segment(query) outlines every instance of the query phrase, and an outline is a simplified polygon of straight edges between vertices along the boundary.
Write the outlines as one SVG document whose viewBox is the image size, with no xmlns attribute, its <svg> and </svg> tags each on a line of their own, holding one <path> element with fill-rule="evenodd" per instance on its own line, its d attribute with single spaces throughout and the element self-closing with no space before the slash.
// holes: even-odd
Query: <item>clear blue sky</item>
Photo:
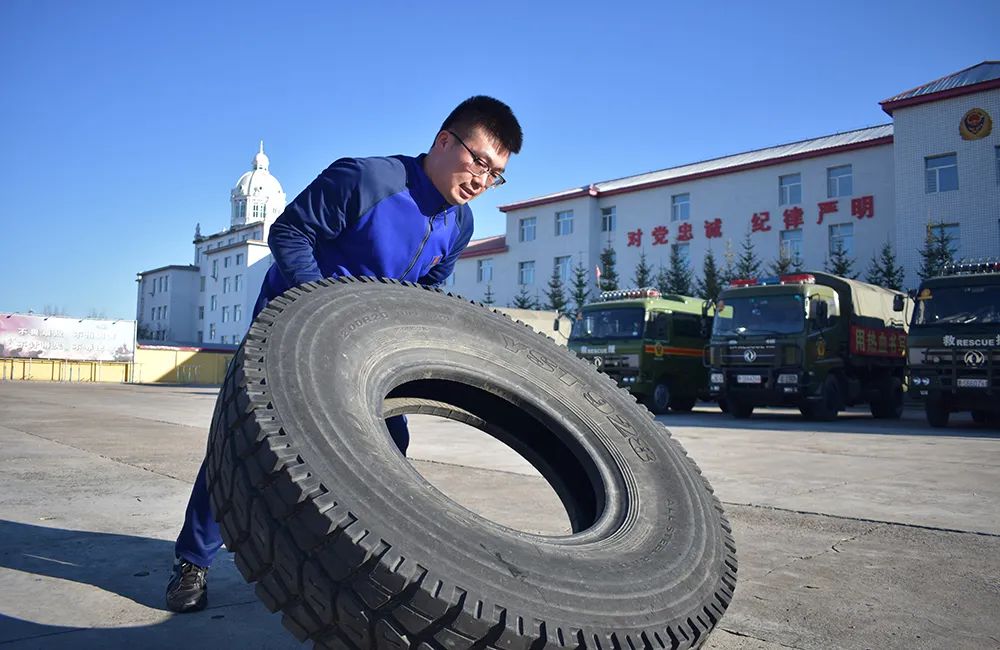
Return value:
<svg viewBox="0 0 1000 650">
<path fill-rule="evenodd" d="M 491 94 L 511 104 L 525 129 L 525 148 L 509 163 L 508 185 L 475 201 L 476 238 L 502 233 L 505 219 L 495 206 L 583 184 L 890 121 L 877 102 L 903 90 L 988 59 L 1000 59 L 1000 3 L 902 2 L 587 2 L 193 2 L 2 0 L 0 4 L 0 265 L 0 311 L 42 310 L 46 305 L 83 317 L 94 311 L 134 319 L 136 272 L 164 265 L 192 263 L 192 231 L 215 232 L 229 226 L 229 191 L 264 139 L 273 172 L 291 199 L 335 157 L 423 152 L 453 105 L 473 94 Z"/>
</svg>

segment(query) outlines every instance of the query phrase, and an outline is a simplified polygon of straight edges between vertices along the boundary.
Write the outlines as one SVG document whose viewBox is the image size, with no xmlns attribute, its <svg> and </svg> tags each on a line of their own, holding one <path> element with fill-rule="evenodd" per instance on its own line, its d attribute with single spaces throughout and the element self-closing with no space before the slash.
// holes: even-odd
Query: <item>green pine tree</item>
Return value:
<svg viewBox="0 0 1000 650">
<path fill-rule="evenodd" d="M 924 247 L 920 252 L 921 264 L 918 274 L 922 281 L 942 274 L 945 265 L 954 262 L 952 249 L 953 241 L 951 235 L 947 232 L 943 223 L 928 224 Z"/>
<path fill-rule="evenodd" d="M 781 248 L 779 252 L 778 258 L 769 265 L 768 270 L 770 274 L 778 277 L 791 273 L 794 269 L 794 261 L 785 248 Z"/>
<path fill-rule="evenodd" d="M 669 276 L 667 268 L 659 264 L 658 267 L 655 280 L 655 287 L 663 294 L 671 293 Z"/>
<path fill-rule="evenodd" d="M 644 251 L 642 251 L 635 272 L 633 279 L 634 286 L 637 288 L 644 288 L 652 285 L 653 279 L 652 269 L 648 263 Z"/>
<path fill-rule="evenodd" d="M 667 281 L 669 285 L 669 292 L 676 294 L 688 296 L 693 293 L 693 275 L 688 263 L 678 252 L 679 246 L 675 243 L 670 246 L 670 253 L 668 262 Z"/>
<path fill-rule="evenodd" d="M 857 276 L 853 269 L 854 261 L 843 247 L 842 243 L 838 240 L 836 248 L 829 255 L 824 266 L 825 270 L 829 273 L 841 277 L 855 279 Z"/>
<path fill-rule="evenodd" d="M 603 291 L 612 291 L 618 289 L 618 276 L 616 270 L 616 256 L 613 248 L 610 245 L 604 249 L 600 255 L 601 275 L 599 288 Z"/>
<path fill-rule="evenodd" d="M 741 245 L 741 251 L 736 263 L 735 271 L 738 278 L 757 278 L 760 274 L 762 264 L 755 252 L 751 236 L 751 231 L 748 229 Z"/>
<path fill-rule="evenodd" d="M 565 295 L 563 282 L 560 274 L 559 266 L 554 266 L 552 275 L 549 280 L 548 284 L 548 288 L 545 293 L 547 300 L 546 309 L 553 310 L 561 314 L 564 313 L 567 303 Z"/>
<path fill-rule="evenodd" d="M 512 305 L 514 308 L 527 309 L 536 309 L 536 299 L 529 294 L 526 285 L 520 285 L 520 291 L 515 297 Z"/>
<path fill-rule="evenodd" d="M 495 304 L 495 298 L 494 293 L 492 289 L 491 284 L 487 284 L 486 290 L 483 298 L 482 303 L 486 305 L 491 306 Z"/>
<path fill-rule="evenodd" d="M 732 280 L 738 277 L 735 262 L 736 257 L 733 248 L 731 239 L 727 239 L 723 255 L 725 263 L 721 270 L 720 277 L 721 284 L 724 286 L 728 285 Z"/>
<path fill-rule="evenodd" d="M 591 291 L 589 286 L 588 275 L 588 271 L 584 266 L 581 259 L 573 269 L 573 276 L 571 297 L 575 314 L 579 314 L 582 310 L 582 308 L 589 300 Z"/>
<path fill-rule="evenodd" d="M 724 285 L 718 268 L 716 262 L 713 251 L 709 248 L 703 260 L 703 265 L 702 276 L 697 282 L 697 294 L 701 297 L 714 303 L 717 299 Z"/>
</svg>

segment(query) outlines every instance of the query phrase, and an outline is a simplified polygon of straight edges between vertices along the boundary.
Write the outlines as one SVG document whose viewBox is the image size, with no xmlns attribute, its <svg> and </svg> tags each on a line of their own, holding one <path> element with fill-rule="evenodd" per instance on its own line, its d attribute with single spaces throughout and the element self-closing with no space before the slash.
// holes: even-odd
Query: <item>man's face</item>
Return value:
<svg viewBox="0 0 1000 650">
<path fill-rule="evenodd" d="M 437 188 L 448 202 L 454 205 L 462 205 L 483 193 L 492 181 L 490 177 L 493 172 L 503 173 L 510 154 L 499 149 L 481 129 L 477 127 L 467 134 L 458 133 L 457 137 L 448 131 L 441 131 L 436 138 L 434 147 L 439 155 L 435 171 L 431 174 L 431 178 Z M 483 163 L 489 167 L 489 171 L 479 173 Z M 477 157 L 482 162 L 477 166 Z"/>
</svg>

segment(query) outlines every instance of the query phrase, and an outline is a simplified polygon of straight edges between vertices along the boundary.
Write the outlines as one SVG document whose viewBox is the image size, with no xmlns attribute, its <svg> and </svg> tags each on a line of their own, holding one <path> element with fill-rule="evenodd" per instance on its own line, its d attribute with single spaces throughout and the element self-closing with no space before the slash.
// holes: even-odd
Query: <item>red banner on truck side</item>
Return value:
<svg viewBox="0 0 1000 650">
<path fill-rule="evenodd" d="M 902 330 L 896 329 L 872 328 L 852 325 L 850 329 L 850 351 L 853 354 L 890 357 L 906 356 L 906 334 Z"/>
</svg>

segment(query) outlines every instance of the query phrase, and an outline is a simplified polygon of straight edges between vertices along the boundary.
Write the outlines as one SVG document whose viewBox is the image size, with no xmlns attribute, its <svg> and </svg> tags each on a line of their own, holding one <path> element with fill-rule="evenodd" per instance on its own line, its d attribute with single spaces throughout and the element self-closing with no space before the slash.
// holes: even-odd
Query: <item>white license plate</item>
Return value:
<svg viewBox="0 0 1000 650">
<path fill-rule="evenodd" d="M 957 378 L 957 387 L 965 387 L 984 388 L 988 387 L 988 380 L 984 378 Z"/>
<path fill-rule="evenodd" d="M 738 374 L 737 377 L 737 383 L 744 384 L 757 384 L 761 383 L 761 375 L 752 375 Z"/>
</svg>

